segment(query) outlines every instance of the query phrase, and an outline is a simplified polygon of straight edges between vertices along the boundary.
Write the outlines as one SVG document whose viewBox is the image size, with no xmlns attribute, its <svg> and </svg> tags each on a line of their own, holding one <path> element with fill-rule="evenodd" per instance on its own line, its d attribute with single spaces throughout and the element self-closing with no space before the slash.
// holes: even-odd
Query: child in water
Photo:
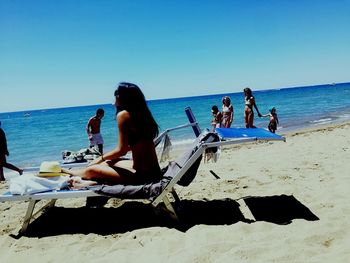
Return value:
<svg viewBox="0 0 350 263">
<path fill-rule="evenodd" d="M 270 132 L 275 133 L 276 129 L 277 131 L 277 126 L 279 123 L 278 117 L 276 111 L 277 111 L 275 107 L 273 107 L 268 111 L 271 113 L 264 115 L 261 116 L 264 117 L 269 117 L 270 119 L 270 121 L 268 125 L 268 128 Z"/>
<path fill-rule="evenodd" d="M 219 111 L 217 106 L 215 104 L 213 107 L 212 105 L 212 110 L 211 110 L 213 118 L 211 124 L 213 128 L 212 129 L 214 132 L 216 128 L 220 128 L 222 123 L 222 119 L 223 117 L 221 112 Z"/>
<path fill-rule="evenodd" d="M 223 102 L 222 109 L 222 127 L 226 128 L 230 128 L 233 121 L 234 113 L 233 104 L 232 106 L 230 97 L 226 96 L 225 95 L 222 99 L 222 104 Z"/>
</svg>

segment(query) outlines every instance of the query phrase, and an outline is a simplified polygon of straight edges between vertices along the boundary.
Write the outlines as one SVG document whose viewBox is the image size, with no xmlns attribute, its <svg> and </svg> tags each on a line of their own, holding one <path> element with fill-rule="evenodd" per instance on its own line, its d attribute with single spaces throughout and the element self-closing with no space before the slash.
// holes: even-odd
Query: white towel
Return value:
<svg viewBox="0 0 350 263">
<path fill-rule="evenodd" d="M 11 194 L 23 195 L 49 191 L 58 190 L 67 187 L 69 178 L 68 176 L 60 176 L 47 178 L 35 176 L 31 174 L 25 174 L 12 179 L 11 178 L 10 185 L 10 190 Z"/>
</svg>

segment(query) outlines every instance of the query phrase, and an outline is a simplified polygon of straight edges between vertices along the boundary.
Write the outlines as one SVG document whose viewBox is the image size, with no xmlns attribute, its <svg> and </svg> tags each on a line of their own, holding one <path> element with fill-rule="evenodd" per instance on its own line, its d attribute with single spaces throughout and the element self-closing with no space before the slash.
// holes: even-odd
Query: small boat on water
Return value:
<svg viewBox="0 0 350 263">
<path fill-rule="evenodd" d="M 24 113 L 23 116 L 26 117 L 30 117 L 30 113 L 28 112 L 26 113 Z"/>
</svg>

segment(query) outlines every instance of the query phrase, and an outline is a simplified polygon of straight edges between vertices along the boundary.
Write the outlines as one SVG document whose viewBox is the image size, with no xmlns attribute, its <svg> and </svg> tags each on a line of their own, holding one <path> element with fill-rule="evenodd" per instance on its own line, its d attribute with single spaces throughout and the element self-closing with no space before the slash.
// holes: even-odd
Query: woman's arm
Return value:
<svg viewBox="0 0 350 263">
<path fill-rule="evenodd" d="M 118 144 L 116 148 L 111 151 L 104 154 L 100 157 L 94 160 L 91 164 L 97 164 L 107 160 L 114 160 L 119 158 L 127 154 L 127 153 L 130 149 L 128 143 L 128 124 L 130 120 L 130 114 L 126 111 L 122 111 L 117 114 L 118 135 Z"/>
<path fill-rule="evenodd" d="M 230 111 L 231 115 L 230 113 L 230 118 L 229 122 L 232 123 L 233 122 L 234 114 L 234 110 L 232 105 L 230 105 Z"/>
<path fill-rule="evenodd" d="M 223 116 L 221 112 L 218 112 L 217 117 L 217 121 L 221 124 Z"/>
<path fill-rule="evenodd" d="M 259 117 L 262 117 L 261 113 L 260 113 L 256 104 L 255 101 L 254 97 L 252 97 L 251 100 L 253 101 L 252 105 L 253 105 L 257 112 Z"/>
</svg>

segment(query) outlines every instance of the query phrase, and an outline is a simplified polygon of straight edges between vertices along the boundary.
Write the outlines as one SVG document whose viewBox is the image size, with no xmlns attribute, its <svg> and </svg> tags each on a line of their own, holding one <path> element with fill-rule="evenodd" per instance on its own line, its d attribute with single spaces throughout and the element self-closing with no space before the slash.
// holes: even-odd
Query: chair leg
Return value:
<svg viewBox="0 0 350 263">
<path fill-rule="evenodd" d="M 171 218 L 175 220 L 175 221 L 179 221 L 179 220 L 173 205 L 171 203 L 168 197 L 165 195 L 163 199 L 164 204 Z"/>
<path fill-rule="evenodd" d="M 168 193 L 163 195 L 161 201 L 160 200 L 155 204 L 156 203 L 152 203 L 152 205 L 154 208 L 156 213 L 158 214 L 161 212 L 165 213 L 169 216 L 174 220 L 178 222 L 179 220 L 179 218 L 177 214 L 174 206 L 173 203 L 177 203 L 178 204 L 180 203 L 180 199 L 176 192 L 174 188 L 172 188 Z M 159 201 L 163 203 L 165 205 L 164 206 L 160 203 L 159 202 Z M 175 202 L 170 202 L 173 201 Z"/>
<path fill-rule="evenodd" d="M 176 192 L 174 188 L 173 188 L 171 192 L 172 196 L 173 194 L 174 200 L 177 204 L 178 203 L 180 202 L 180 199 Z"/>
<path fill-rule="evenodd" d="M 24 221 L 22 225 L 22 227 L 19 232 L 20 235 L 26 232 L 27 229 L 32 219 L 38 214 L 42 211 L 47 208 L 49 209 L 53 207 L 54 206 L 57 199 L 53 199 L 51 200 L 45 205 L 36 212 L 33 214 L 36 203 L 40 200 L 36 200 L 30 199 L 29 202 L 25 217 L 24 216 Z"/>
<path fill-rule="evenodd" d="M 31 220 L 33 213 L 35 205 L 37 201 L 37 200 L 30 199 L 26 213 L 25 218 L 24 216 L 24 221 L 22 225 L 22 227 L 19 232 L 20 234 L 24 234 L 22 233 L 26 232 L 28 226 Z"/>
</svg>

